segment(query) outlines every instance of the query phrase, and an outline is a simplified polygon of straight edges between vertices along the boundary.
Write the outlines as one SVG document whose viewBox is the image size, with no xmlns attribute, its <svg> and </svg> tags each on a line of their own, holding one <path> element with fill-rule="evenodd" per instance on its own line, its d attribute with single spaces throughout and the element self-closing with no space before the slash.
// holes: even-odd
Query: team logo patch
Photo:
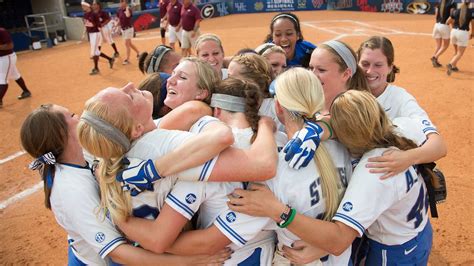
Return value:
<svg viewBox="0 0 474 266">
<path fill-rule="evenodd" d="M 226 220 L 230 223 L 234 222 L 236 220 L 236 216 L 234 212 L 229 212 L 226 216 Z"/>
<path fill-rule="evenodd" d="M 351 202 L 345 202 L 343 205 L 343 210 L 349 212 L 353 209 L 353 206 Z"/>
<path fill-rule="evenodd" d="M 195 194 L 191 193 L 189 193 L 185 198 L 185 199 L 188 204 L 191 204 L 195 202 L 196 200 L 197 199 Z"/>
<path fill-rule="evenodd" d="M 104 238 L 106 238 L 104 233 L 100 232 L 98 232 L 95 236 L 95 238 L 96 242 L 101 243 L 106 239 Z"/>
<path fill-rule="evenodd" d="M 264 6 L 264 3 L 260 1 L 258 3 L 257 1 L 254 5 L 254 9 L 257 11 L 259 11 L 263 10 Z"/>
<path fill-rule="evenodd" d="M 206 5 L 202 7 L 201 12 L 201 16 L 205 19 L 213 17 L 215 10 L 213 5 L 211 4 L 206 4 Z"/>
<path fill-rule="evenodd" d="M 430 126 L 431 125 L 430 121 L 426 120 L 422 120 L 422 124 L 426 126 Z"/>
</svg>

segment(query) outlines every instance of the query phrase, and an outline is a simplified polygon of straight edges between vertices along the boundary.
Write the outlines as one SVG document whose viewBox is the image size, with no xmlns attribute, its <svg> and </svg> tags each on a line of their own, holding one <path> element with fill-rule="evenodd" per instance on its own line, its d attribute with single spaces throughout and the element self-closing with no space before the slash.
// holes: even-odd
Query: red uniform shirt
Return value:
<svg viewBox="0 0 474 266">
<path fill-rule="evenodd" d="M 106 12 L 102 10 L 101 10 L 96 14 L 98 14 L 99 20 L 101 26 L 105 26 L 105 24 L 106 24 L 110 21 L 110 17 L 108 13 L 109 12 Z"/>
<path fill-rule="evenodd" d="M 126 9 L 119 8 L 117 12 L 117 15 L 119 19 L 121 27 L 124 30 L 132 27 L 132 11 L 129 7 L 130 14 L 130 17 L 127 17 L 125 13 Z"/>
<path fill-rule="evenodd" d="M 167 8 L 170 2 L 170 0 L 163 0 L 162 2 L 161 0 L 159 4 L 160 18 L 164 18 L 167 12 Z"/>
<path fill-rule="evenodd" d="M 194 30 L 194 28 L 196 21 L 201 20 L 201 16 L 200 11 L 194 4 L 190 4 L 186 9 L 183 5 L 181 15 L 182 28 L 186 31 L 190 31 Z"/>
<path fill-rule="evenodd" d="M 0 44 L 2 45 L 12 43 L 12 41 L 11 37 L 9 33 L 6 29 L 0 27 Z M 0 50 L 0 56 L 4 56 L 13 53 L 13 49 L 8 49 L 10 50 Z"/>
<path fill-rule="evenodd" d="M 181 12 L 182 4 L 178 1 L 177 0 L 175 4 L 170 3 L 167 8 L 168 20 L 170 25 L 175 27 L 178 26 L 179 23 L 181 19 Z"/>
<path fill-rule="evenodd" d="M 93 12 L 87 12 L 85 13 L 84 14 L 84 22 L 86 29 L 87 32 L 90 33 L 99 32 L 100 23 L 98 14 L 97 14 Z"/>
</svg>

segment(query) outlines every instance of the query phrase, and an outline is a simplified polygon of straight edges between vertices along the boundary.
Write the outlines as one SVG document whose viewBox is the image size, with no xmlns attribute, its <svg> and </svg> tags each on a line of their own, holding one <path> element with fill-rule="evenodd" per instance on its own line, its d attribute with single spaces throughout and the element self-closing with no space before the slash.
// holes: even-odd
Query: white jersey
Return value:
<svg viewBox="0 0 474 266">
<path fill-rule="evenodd" d="M 419 119 L 415 118 L 403 117 L 398 117 L 394 119 L 393 118 L 392 123 L 396 126 L 395 133 L 400 136 L 408 138 L 414 142 L 420 147 L 427 139 L 426 135 L 422 132 L 422 124 Z"/>
<path fill-rule="evenodd" d="M 325 200 L 322 193 L 321 176 L 315 162 L 311 162 L 307 167 L 297 170 L 290 167 L 284 158 L 284 153 L 279 153 L 279 162 L 276 177 L 266 182 L 269 187 L 282 203 L 290 205 L 299 213 L 312 218 L 322 219 L 326 211 Z M 351 158 L 346 148 L 341 144 L 334 140 L 327 140 L 322 143 L 330 155 L 339 173 L 341 184 L 345 190 L 347 186 L 352 172 Z M 277 228 L 274 222 L 273 224 L 277 232 L 279 245 L 291 246 L 292 242 L 301 239 L 287 229 Z M 351 251 L 350 246 L 344 253 L 339 256 L 329 255 L 328 260 L 323 264 L 334 265 L 345 265 L 349 262 Z"/>
<path fill-rule="evenodd" d="M 407 171 L 399 174 L 389 179 L 381 180 L 379 178 L 381 174 L 372 174 L 365 166 L 369 158 L 382 155 L 388 148 L 378 148 L 364 154 L 359 165 L 355 169 L 348 187 L 337 212 L 333 220 L 341 222 L 357 231 L 360 237 L 365 233 L 369 238 L 385 245 L 399 245 L 406 242 L 414 237 L 425 228 L 428 218 L 427 214 L 428 202 L 427 191 L 422 177 L 418 175 L 414 168 L 410 167 Z"/>
<path fill-rule="evenodd" d="M 215 220 L 217 228 L 233 242 L 229 246 L 234 252 L 231 258 L 225 262 L 225 265 L 247 264 L 251 261 L 256 262 L 261 265 L 270 265 L 273 256 L 275 239 L 275 233 L 272 231 L 261 231 L 252 236 L 252 238 L 247 238 L 243 235 L 237 233 L 226 227 L 221 225 L 216 219 L 220 214 L 228 210 L 227 202 L 228 200 L 227 195 L 231 194 L 236 188 L 245 188 L 247 184 L 240 182 L 184 182 L 178 181 L 166 200 L 167 204 L 186 218 L 190 220 L 199 208 L 199 213 L 197 227 L 201 229 L 210 227 Z M 243 149 L 249 149 L 251 144 L 250 141 L 254 133 L 251 128 L 240 129 L 236 128 L 232 128 L 235 142 L 232 147 Z M 261 218 L 251 217 L 250 221 L 261 220 L 266 223 L 268 218 Z M 249 229 L 247 224 L 247 228 L 239 228 L 244 232 Z"/>
<path fill-rule="evenodd" d="M 153 185 L 154 191 L 145 191 L 131 198 L 133 209 L 133 216 L 138 217 L 152 219 L 156 219 L 161 209 L 165 202 L 166 197 L 180 176 L 188 176 L 199 177 L 199 181 L 205 181 L 210 175 L 216 162 L 218 157 L 217 156 L 204 164 L 194 168 L 182 172 L 177 175 L 170 176 L 156 181 Z M 141 159 L 155 159 L 165 155 L 180 145 L 194 135 L 193 133 L 173 130 L 156 129 L 147 133 L 133 143 L 132 147 L 126 156 Z M 193 126 L 192 131 L 199 132 L 198 126 Z M 196 124 L 203 124 L 200 119 Z"/>
<path fill-rule="evenodd" d="M 291 205 L 297 212 L 310 217 L 317 218 L 321 218 L 325 211 L 325 204 L 320 183 L 321 182 L 315 162 L 311 162 L 308 166 L 299 170 L 295 170 L 288 165 L 284 158 L 284 154 L 280 152 L 277 171 L 277 175 L 266 183 L 281 202 Z M 240 237 L 243 240 L 251 239 L 253 235 L 258 234 L 262 229 L 271 230 L 276 230 L 279 244 L 289 246 L 299 238 L 288 230 L 279 228 L 274 221 L 268 218 L 254 217 L 231 211 L 227 211 L 220 214 L 215 223 L 219 227 L 227 230 L 229 236 L 235 235 Z M 329 140 L 322 143 L 327 148 L 340 175 L 342 185 L 346 187 L 352 172 L 351 159 L 347 150 L 339 143 L 333 140 Z M 324 262 L 330 265 L 348 264 L 350 257 L 350 246 L 341 256 L 334 256 L 330 255 L 328 261 Z M 252 229 L 253 233 L 248 230 L 243 230 L 242 228 Z"/>
<path fill-rule="evenodd" d="M 285 132 L 285 128 L 284 126 L 279 120 L 276 114 L 275 106 L 275 102 L 274 98 L 265 98 L 262 103 L 259 109 L 259 115 L 262 116 L 266 116 L 272 118 L 276 125 L 277 131 Z"/>
<path fill-rule="evenodd" d="M 396 86 L 392 84 L 388 84 L 388 85 L 384 92 L 379 96 L 377 98 L 378 103 L 381 105 L 385 112 L 391 120 L 398 117 L 408 117 L 420 121 L 422 129 L 425 135 L 432 133 L 437 133 L 437 129 L 431 122 L 428 115 L 418 104 L 415 98 L 404 89 L 400 87 Z"/>
<path fill-rule="evenodd" d="M 67 231 L 69 244 L 77 258 L 86 264 L 91 265 L 106 265 L 104 258 L 119 245 L 126 243 L 125 238 L 117 231 L 112 223 L 106 218 L 102 219 L 96 215 L 100 204 L 99 187 L 89 168 L 75 165 L 63 164 L 57 163 L 56 168 L 54 182 L 50 198 L 51 208 L 59 225 Z"/>
</svg>

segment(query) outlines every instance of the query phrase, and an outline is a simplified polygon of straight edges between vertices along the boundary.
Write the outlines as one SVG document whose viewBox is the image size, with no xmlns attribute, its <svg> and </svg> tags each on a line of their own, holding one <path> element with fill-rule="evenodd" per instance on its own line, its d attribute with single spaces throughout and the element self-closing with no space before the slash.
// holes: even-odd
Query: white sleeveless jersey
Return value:
<svg viewBox="0 0 474 266">
<path fill-rule="evenodd" d="M 178 181 L 166 200 L 167 204 L 182 215 L 189 220 L 199 209 L 199 213 L 197 226 L 201 229 L 210 227 L 219 215 L 228 210 L 227 202 L 228 200 L 227 196 L 233 192 L 235 188 L 245 188 L 246 184 L 239 182 L 192 182 Z M 247 238 L 244 234 L 240 234 L 234 231 L 230 231 L 225 227 L 217 226 L 221 232 L 233 242 L 229 245 L 234 251 L 231 258 L 225 262 L 225 265 L 236 265 L 243 262 L 254 254 L 259 247 L 260 249 L 257 261 L 262 265 L 270 265 L 273 256 L 275 240 L 275 233 L 272 231 L 260 231 L 255 233 L 251 238 Z M 236 128 L 232 128 L 235 142 L 232 146 L 236 148 L 245 149 L 250 149 L 250 140 L 254 134 L 251 128 L 240 129 Z M 251 222 L 243 227 L 239 228 L 242 232 L 249 231 L 253 232 Z M 265 223 L 269 219 L 246 216 L 250 218 L 248 221 L 261 220 Z"/>
<path fill-rule="evenodd" d="M 205 181 L 210 175 L 216 162 L 218 157 L 217 156 L 204 164 L 199 166 L 182 172 L 177 175 L 169 176 L 155 182 L 153 186 L 154 191 L 145 191 L 131 198 L 132 202 L 134 216 L 142 218 L 155 219 L 158 215 L 165 202 L 166 197 L 176 182 L 179 176 L 188 176 L 199 177 L 199 181 Z M 188 132 L 173 130 L 154 129 L 135 141 L 132 147 L 126 156 L 141 159 L 155 159 L 165 155 L 196 134 Z M 200 119 L 193 127 L 191 131 L 198 133 L 201 127 L 207 123 Z"/>
<path fill-rule="evenodd" d="M 290 168 L 284 158 L 284 154 L 280 152 L 277 172 L 277 176 L 270 180 L 265 182 L 281 202 L 291 205 L 297 212 L 310 217 L 317 218 L 321 218 L 325 211 L 325 203 L 322 195 L 321 180 L 315 162 L 311 162 L 307 167 L 297 170 Z M 243 241 L 250 239 L 264 229 L 269 230 L 276 230 L 279 244 L 290 246 L 295 241 L 300 239 L 288 230 L 279 228 L 274 221 L 268 218 L 254 217 L 228 210 L 220 214 L 215 223 L 228 237 L 234 237 Z M 352 172 L 351 159 L 347 150 L 339 143 L 333 140 L 322 142 L 331 156 L 335 165 L 338 169 L 343 186 L 346 187 Z M 326 261 L 327 265 L 335 265 L 348 264 L 350 257 L 350 246 L 341 256 L 334 256 L 330 255 L 328 260 Z M 245 230 L 241 228 L 247 228 L 254 231 Z"/>
<path fill-rule="evenodd" d="M 54 166 L 56 166 L 55 177 L 50 199 L 51 203 L 51 208 L 59 225 L 67 232 L 69 244 L 77 258 L 86 264 L 95 265 L 106 265 L 104 258 L 114 249 L 120 245 L 126 243 L 125 238 L 117 231 L 112 223 L 106 217 L 102 220 L 101 216 L 96 214 L 100 204 L 99 187 L 90 169 L 79 166 L 59 163 Z"/>
<path fill-rule="evenodd" d="M 392 84 L 388 84 L 388 85 L 384 92 L 379 96 L 377 98 L 378 103 L 382 106 L 389 118 L 392 120 L 398 117 L 408 117 L 420 122 L 420 126 L 426 136 L 431 133 L 437 133 L 437 129 L 432 123 L 428 115 L 418 104 L 415 98 L 404 89 L 400 87 L 396 86 Z"/>
<path fill-rule="evenodd" d="M 381 174 L 372 174 L 365 166 L 369 158 L 382 155 L 388 148 L 378 148 L 364 154 L 354 172 L 345 194 L 337 212 L 333 220 L 342 222 L 357 231 L 360 237 L 365 232 L 369 238 L 386 245 L 399 245 L 411 239 L 424 229 L 428 220 L 427 209 L 429 205 L 427 191 L 422 177 L 418 175 L 416 171 L 412 166 L 406 171 L 388 179 L 380 180 Z"/>
</svg>

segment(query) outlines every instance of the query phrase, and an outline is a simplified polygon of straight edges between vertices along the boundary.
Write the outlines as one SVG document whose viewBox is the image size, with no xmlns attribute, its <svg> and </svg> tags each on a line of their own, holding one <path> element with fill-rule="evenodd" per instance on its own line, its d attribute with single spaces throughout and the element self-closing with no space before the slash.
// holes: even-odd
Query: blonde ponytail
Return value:
<svg viewBox="0 0 474 266">
<path fill-rule="evenodd" d="M 84 120 L 81 119 L 78 125 L 78 132 L 79 140 L 83 148 L 96 157 L 100 159 L 96 174 L 100 186 L 101 196 L 101 201 L 99 213 L 106 214 L 108 211 L 112 220 L 123 220 L 130 216 L 132 207 L 129 192 L 122 191 L 121 184 L 117 182 L 115 176 L 122 166 L 122 160 L 127 150 L 121 145 L 100 133 L 92 126 Z M 93 98 L 86 103 L 84 110 L 94 114 L 98 117 L 106 121 L 119 130 L 130 140 L 133 124 L 133 120 L 128 111 L 123 106 L 114 106 L 108 105 L 95 98 Z"/>
<path fill-rule="evenodd" d="M 301 68 L 292 68 L 281 74 L 276 81 L 276 97 L 281 106 L 288 110 L 292 119 L 298 123 L 303 124 L 303 118 L 312 120 L 317 112 L 321 111 L 324 106 L 324 95 L 321 83 L 311 71 Z M 334 215 L 340 202 L 342 194 L 339 175 L 333 162 L 327 150 L 324 145 L 320 145 L 316 152 L 314 159 L 321 178 L 321 184 L 323 197 L 325 201 L 326 210 L 323 220 L 330 221 Z"/>
<path fill-rule="evenodd" d="M 331 221 L 338 208 L 340 202 L 342 198 L 343 193 L 342 186 L 340 182 L 339 174 L 336 172 L 336 168 L 327 150 L 324 145 L 320 145 L 316 152 L 315 161 L 321 176 L 321 182 L 322 192 L 325 202 L 325 206 L 326 210 L 323 219 L 327 221 Z"/>
<path fill-rule="evenodd" d="M 131 213 L 132 207 L 130 193 L 127 191 L 123 191 L 120 183 L 116 181 L 115 175 L 122 166 L 122 157 L 111 159 L 100 159 L 99 165 L 96 172 L 98 179 L 100 188 L 101 196 L 100 213 L 104 214 L 108 211 L 112 220 L 124 221 Z"/>
</svg>

